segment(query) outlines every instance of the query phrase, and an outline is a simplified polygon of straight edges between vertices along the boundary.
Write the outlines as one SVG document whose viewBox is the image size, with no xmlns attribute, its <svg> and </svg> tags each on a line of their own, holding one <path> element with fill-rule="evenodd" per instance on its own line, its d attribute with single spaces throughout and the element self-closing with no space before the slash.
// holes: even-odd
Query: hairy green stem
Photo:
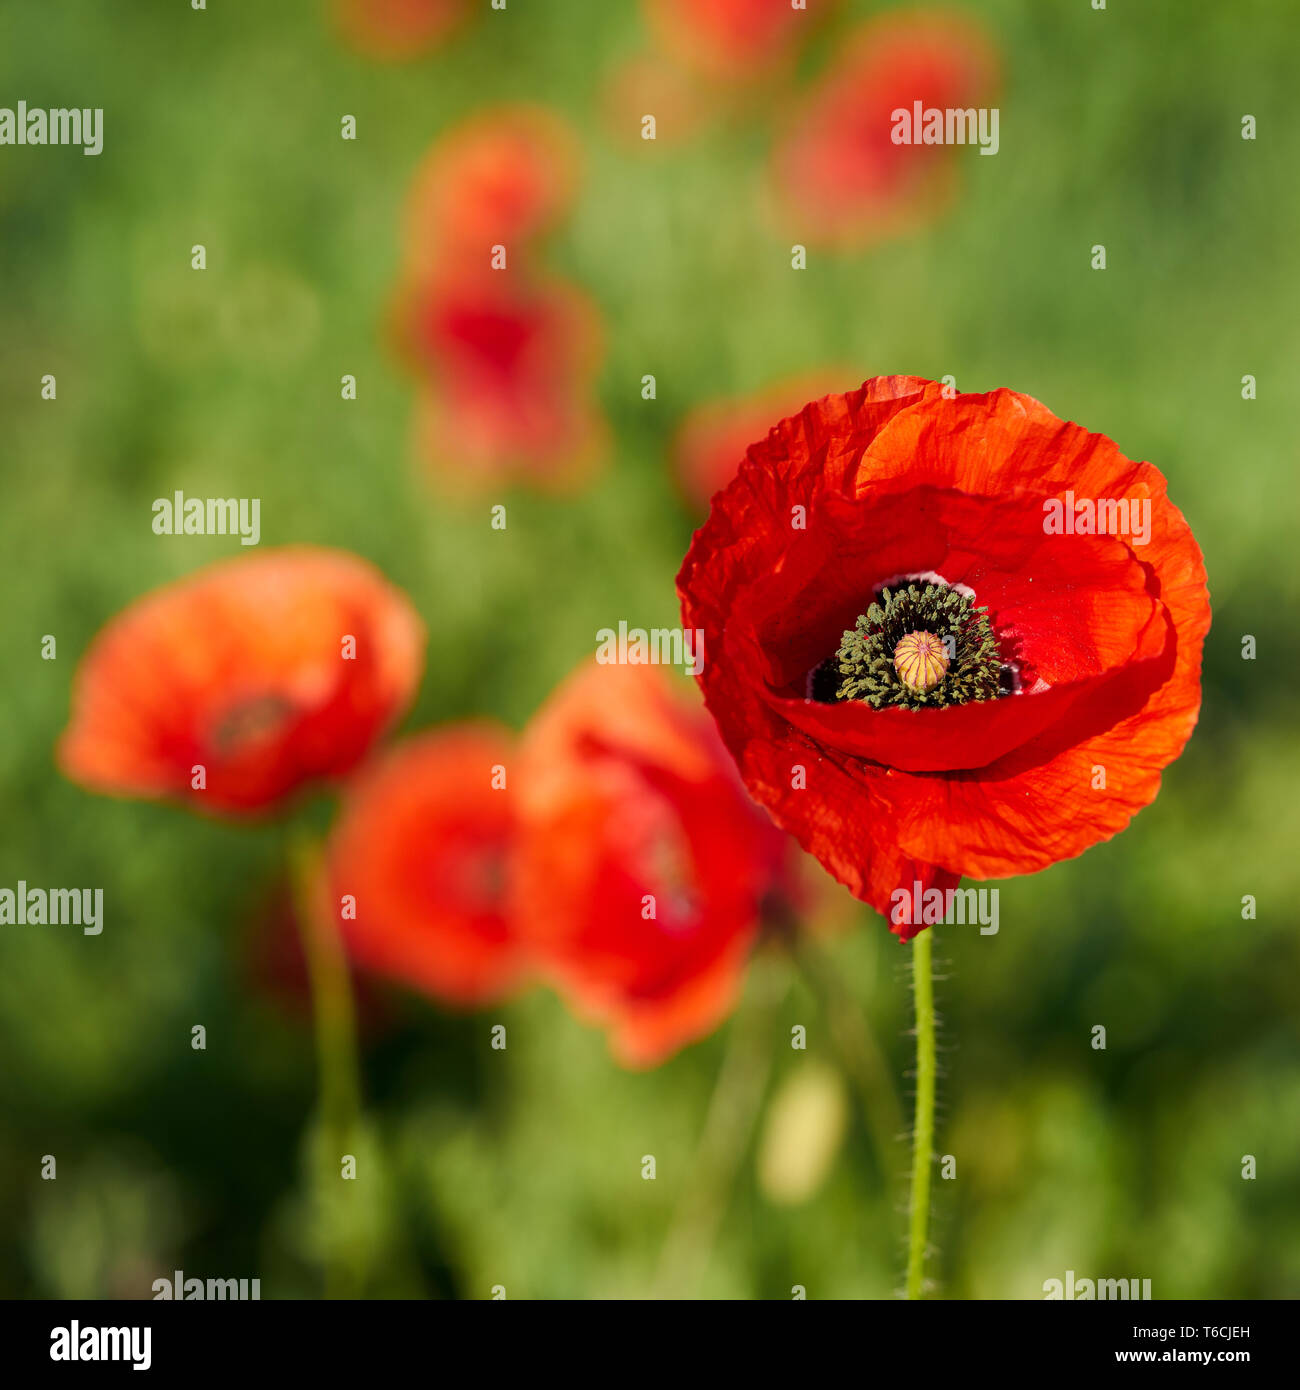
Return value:
<svg viewBox="0 0 1300 1390">
<path fill-rule="evenodd" d="M 914 1128 L 909 1211 L 909 1247 L 906 1282 L 906 1297 L 911 1301 L 924 1296 L 924 1271 L 928 1234 L 933 1147 L 936 1076 L 936 1047 L 931 955 L 933 929 L 924 929 L 913 938 L 913 983 L 916 1021 L 917 1057 Z"/>
</svg>

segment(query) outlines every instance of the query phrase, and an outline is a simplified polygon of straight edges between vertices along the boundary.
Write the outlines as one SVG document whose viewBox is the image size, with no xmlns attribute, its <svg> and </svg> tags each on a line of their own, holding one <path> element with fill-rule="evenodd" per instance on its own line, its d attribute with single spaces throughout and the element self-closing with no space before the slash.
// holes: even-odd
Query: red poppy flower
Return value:
<svg viewBox="0 0 1300 1390">
<path fill-rule="evenodd" d="M 548 113 L 528 106 L 500 107 L 454 131 L 439 142 L 416 181 L 412 204 L 405 287 L 399 293 L 393 315 L 398 346 L 423 387 L 417 413 L 417 455 L 451 488 L 495 488 L 511 478 L 562 489 L 586 478 L 605 450 L 606 429 L 592 392 L 603 350 L 599 313 L 578 289 L 538 274 L 533 241 L 569 206 L 575 181 L 574 144 L 565 127 Z"/>
<path fill-rule="evenodd" d="M 583 1014 L 610 1029 L 615 1053 L 626 1065 L 650 1066 L 712 1030 L 733 1005 L 767 899 L 783 889 L 787 842 L 748 799 L 708 717 L 653 666 L 592 665 L 577 672 L 553 694 L 525 733 L 515 780 L 520 829 L 514 876 L 515 921 L 552 978 Z"/>
<path fill-rule="evenodd" d="M 888 15 L 865 25 L 815 90 L 791 130 L 773 152 L 772 187 L 783 223 L 804 242 L 851 246 L 896 233 L 933 214 L 949 193 L 954 149 L 946 144 L 894 143 L 894 111 L 915 109 L 964 110 L 987 98 L 996 81 L 997 59 L 983 35 L 965 18 L 938 14 Z"/>
<path fill-rule="evenodd" d="M 700 677 L 706 700 L 753 796 L 855 895 L 887 913 L 895 889 L 955 887 L 959 876 L 986 879 L 1036 871 L 1116 834 L 1158 791 L 1162 769 L 1179 754 L 1197 721 L 1201 652 L 1210 617 L 1203 562 L 1195 540 L 1154 466 L 1128 461 L 1110 440 L 1058 419 L 1037 401 L 1012 391 L 946 397 L 943 387 L 914 378 L 888 377 L 810 404 L 755 446 L 693 541 L 678 578 L 685 625 L 703 629 L 707 660 Z M 905 938 L 917 930 L 905 905 L 894 927 Z M 943 648 L 922 651 L 912 634 L 938 636 Z M 1081 521 L 1053 530 L 1067 501 Z M 1113 532 L 1093 535 L 1103 515 Z"/>
<path fill-rule="evenodd" d="M 71 717 L 56 754 L 64 774 L 93 790 L 122 795 L 175 798 L 206 809 L 235 814 L 267 810 L 306 782 L 348 773 L 411 700 L 422 669 L 424 629 L 408 600 L 364 560 L 344 552 L 298 546 L 225 560 L 142 597 L 113 619 L 94 640 L 74 676 Z"/>
<path fill-rule="evenodd" d="M 674 466 L 682 489 L 688 498 L 706 509 L 714 494 L 733 480 L 750 444 L 764 437 L 775 421 L 796 412 L 804 402 L 828 392 L 834 383 L 843 381 L 847 373 L 824 370 L 781 381 L 747 397 L 708 402 L 691 411 L 679 431 L 673 449 Z"/>
<path fill-rule="evenodd" d="M 509 764 L 510 737 L 494 726 L 473 724 L 443 729 L 401 742 L 350 783 L 328 850 L 328 878 L 348 954 L 366 968 L 416 987 L 452 1004 L 472 1005 L 499 998 L 517 983 L 525 964 L 505 913 L 506 865 L 515 819 L 503 775 Z"/>
<path fill-rule="evenodd" d="M 470 12 L 470 0 L 336 0 L 335 9 L 340 30 L 348 43 L 361 53 L 382 60 L 406 60 L 432 50 L 452 34 Z"/>
<path fill-rule="evenodd" d="M 492 247 L 502 244 L 516 260 L 523 255 L 527 242 L 550 228 L 570 206 L 576 186 L 578 164 L 575 141 L 567 126 L 546 108 L 524 105 L 497 106 L 455 127 L 434 145 L 414 180 L 408 217 L 408 256 L 412 274 L 419 277 L 436 265 L 475 274 L 489 266 Z"/>
<path fill-rule="evenodd" d="M 806 10 L 795 9 L 787 0 L 645 0 L 648 19 L 664 48 L 679 61 L 709 77 L 731 80 L 764 76 L 791 59 L 814 19 Z"/>
<path fill-rule="evenodd" d="M 542 283 L 509 271 L 436 281 L 418 289 L 404 307 L 405 323 L 399 326 L 410 358 L 425 382 L 417 414 L 417 453 L 447 484 L 464 489 L 499 486 L 503 480 L 519 479 L 544 487 L 567 487 L 587 478 L 605 451 L 606 428 L 592 396 L 592 383 L 602 351 L 599 317 L 587 297 L 565 284 Z"/>
</svg>

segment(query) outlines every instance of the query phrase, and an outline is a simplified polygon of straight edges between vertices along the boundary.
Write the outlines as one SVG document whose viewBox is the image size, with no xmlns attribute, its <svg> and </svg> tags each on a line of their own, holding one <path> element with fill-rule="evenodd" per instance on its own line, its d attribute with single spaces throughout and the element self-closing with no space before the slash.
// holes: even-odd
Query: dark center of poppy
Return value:
<svg viewBox="0 0 1300 1390">
<path fill-rule="evenodd" d="M 984 607 L 976 607 L 971 597 L 946 584 L 920 579 L 895 588 L 884 587 L 865 613 L 857 618 L 854 630 L 845 632 L 836 655 L 840 677 L 835 700 L 864 700 L 874 708 L 901 706 L 908 708 L 936 707 L 995 698 L 1008 690 L 997 640 Z"/>
<path fill-rule="evenodd" d="M 638 848 L 637 861 L 645 885 L 656 897 L 656 920 L 659 929 L 675 933 L 691 930 L 697 923 L 700 907 L 693 864 L 680 826 L 673 824 L 655 824 L 650 827 Z M 672 814 L 671 809 L 665 805 L 655 807 L 652 814 L 656 821 L 661 814 Z"/>
<path fill-rule="evenodd" d="M 296 709 L 292 702 L 280 695 L 269 694 L 246 699 L 224 711 L 214 731 L 214 745 L 223 756 L 235 756 L 248 745 L 279 733 Z"/>
<path fill-rule="evenodd" d="M 427 878 L 431 896 L 440 897 L 447 884 L 452 885 L 459 904 L 469 912 L 492 912 L 502 901 L 507 881 L 505 856 L 498 846 L 475 843 L 444 843 L 445 856 L 439 856 L 439 862 L 426 862 Z"/>
</svg>

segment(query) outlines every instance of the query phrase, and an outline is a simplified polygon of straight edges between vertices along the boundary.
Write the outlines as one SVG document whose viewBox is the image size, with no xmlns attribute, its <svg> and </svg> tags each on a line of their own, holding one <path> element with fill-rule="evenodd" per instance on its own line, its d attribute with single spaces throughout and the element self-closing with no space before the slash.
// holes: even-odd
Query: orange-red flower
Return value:
<svg viewBox="0 0 1300 1390">
<path fill-rule="evenodd" d="M 471 1005 L 497 999 L 517 983 L 526 965 L 506 912 L 507 861 L 515 828 L 508 782 L 511 743 L 507 732 L 487 723 L 449 727 L 399 743 L 351 782 L 328 847 L 328 877 L 346 948 L 355 962 L 454 1004 Z"/>
<path fill-rule="evenodd" d="M 782 380 L 746 397 L 706 402 L 690 413 L 679 430 L 673 448 L 673 464 L 682 490 L 691 501 L 706 509 L 714 494 L 732 481 L 751 444 L 763 438 L 777 420 L 796 412 L 804 402 L 828 392 L 848 374 L 824 370 Z"/>
<path fill-rule="evenodd" d="M 734 1004 L 767 898 L 783 888 L 787 842 L 748 799 L 708 717 L 655 666 L 592 665 L 579 670 L 553 694 L 524 734 L 514 779 L 520 829 L 512 882 L 515 922 L 553 981 L 584 1015 L 609 1029 L 615 1054 L 628 1065 L 651 1065 L 712 1030 Z"/>
<path fill-rule="evenodd" d="M 57 760 L 67 776 L 93 790 L 122 795 L 175 799 L 216 812 L 236 814 L 267 810 L 307 782 L 346 774 L 411 700 L 422 670 L 424 629 L 408 600 L 371 566 L 353 554 L 296 546 L 224 560 L 136 600 L 97 635 L 74 676 L 70 722 L 58 745 Z"/>
<path fill-rule="evenodd" d="M 684 65 L 710 78 L 729 80 L 760 78 L 791 61 L 815 17 L 807 9 L 796 9 L 786 0 L 644 0 L 649 23 L 665 49 Z"/>
<path fill-rule="evenodd" d="M 865 24 L 812 93 L 790 131 L 774 150 L 771 185 L 782 225 L 806 243 L 856 246 L 898 233 L 936 212 L 950 192 L 954 148 L 940 144 L 894 143 L 894 112 L 913 109 L 964 110 L 988 101 L 996 82 L 997 62 L 989 43 L 967 18 L 954 15 L 920 13 L 884 16 Z"/>
<path fill-rule="evenodd" d="M 471 9 L 470 0 L 334 0 L 337 22 L 344 37 L 357 51 L 377 59 L 398 61 L 413 58 L 434 49 L 447 39 L 467 17 Z"/>
<path fill-rule="evenodd" d="M 525 256 L 530 241 L 551 229 L 569 209 L 577 186 L 578 160 L 575 139 L 567 126 L 546 108 L 522 104 L 494 107 L 461 123 L 435 142 L 414 180 L 408 213 L 407 252 L 411 275 L 431 276 L 436 266 L 445 274 L 450 261 L 458 273 L 478 273 L 489 266 L 492 247 L 503 244 L 516 259 Z"/>
<path fill-rule="evenodd" d="M 554 116 L 527 106 L 507 106 L 475 118 L 439 140 L 416 180 L 410 212 L 405 278 L 394 309 L 394 326 L 402 353 L 421 386 L 416 421 L 417 456 L 452 490 L 495 488 L 515 479 L 543 487 L 567 487 L 586 478 L 605 451 L 606 427 L 593 393 L 603 351 L 600 317 L 592 301 L 577 288 L 546 275 L 539 267 L 536 242 L 567 208 L 573 195 L 576 163 L 572 138 Z"/>
<path fill-rule="evenodd" d="M 419 289 L 408 303 L 404 337 L 422 381 L 416 419 L 417 455 L 453 490 L 481 489 L 516 480 L 551 488 L 568 487 L 589 477 L 605 450 L 606 426 L 593 398 L 592 383 L 603 346 L 598 315 L 586 295 L 563 283 L 538 281 L 506 272 L 434 281 Z"/>
<path fill-rule="evenodd" d="M 948 397 L 939 384 L 890 376 L 810 404 L 756 445 L 694 539 L 678 578 L 685 626 L 703 629 L 708 657 L 700 677 L 706 701 L 752 795 L 854 894 L 886 913 L 897 889 L 954 887 L 960 876 L 987 879 L 1036 871 L 1114 835 L 1157 794 L 1162 769 L 1184 748 L 1199 711 L 1201 651 L 1210 620 L 1203 559 L 1156 468 L 1127 460 L 1110 440 L 1055 418 L 1041 403 L 1012 391 Z M 916 678 L 916 662 L 895 646 L 912 630 L 943 638 L 942 683 Z M 919 930 L 906 906 L 890 915 L 904 938 Z M 1080 519 L 1061 528 L 1055 520 L 1068 503 Z"/>
</svg>

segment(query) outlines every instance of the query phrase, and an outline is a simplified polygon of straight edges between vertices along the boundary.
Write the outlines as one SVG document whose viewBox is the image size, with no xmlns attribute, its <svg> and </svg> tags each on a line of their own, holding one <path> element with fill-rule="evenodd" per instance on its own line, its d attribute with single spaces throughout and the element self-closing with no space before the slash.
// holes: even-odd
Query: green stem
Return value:
<svg viewBox="0 0 1300 1390">
<path fill-rule="evenodd" d="M 917 1050 L 915 1113 L 911 1178 L 909 1249 L 905 1296 L 910 1300 L 922 1299 L 924 1290 L 924 1269 L 928 1232 L 933 1145 L 936 1069 L 935 1019 L 931 961 L 932 929 L 924 929 L 913 938 L 913 983 L 915 1003 Z"/>
<path fill-rule="evenodd" d="M 293 843 L 290 854 L 296 917 L 309 977 L 319 1080 L 319 1109 L 323 1146 L 316 1163 L 323 1211 L 328 1211 L 342 1156 L 354 1151 L 360 1123 L 361 1102 L 356 1027 L 350 977 L 340 936 L 320 897 L 322 855 L 317 843 L 305 836 Z M 341 1242 L 330 1239 L 326 1264 L 326 1298 L 354 1297 L 357 1285 Z"/>
</svg>

